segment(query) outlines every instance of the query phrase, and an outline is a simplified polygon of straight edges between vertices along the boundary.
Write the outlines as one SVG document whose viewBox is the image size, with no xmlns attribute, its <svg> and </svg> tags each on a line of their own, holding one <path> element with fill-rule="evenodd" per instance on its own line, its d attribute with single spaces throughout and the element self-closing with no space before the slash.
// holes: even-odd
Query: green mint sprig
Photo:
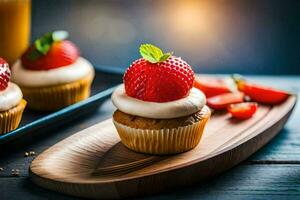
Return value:
<svg viewBox="0 0 300 200">
<path fill-rule="evenodd" d="M 33 61 L 37 59 L 42 56 L 47 54 L 51 47 L 54 42 L 61 41 L 67 39 L 69 35 L 67 31 L 59 30 L 61 31 L 56 31 L 47 33 L 42 36 L 34 41 L 34 45 L 35 49 L 28 55 L 29 59 Z"/>
<path fill-rule="evenodd" d="M 154 45 L 150 44 L 142 44 L 140 47 L 140 53 L 143 58 L 148 61 L 152 63 L 157 63 L 162 62 L 166 60 L 171 56 L 172 56 L 173 52 L 163 53 L 163 51 L 158 47 Z"/>
</svg>

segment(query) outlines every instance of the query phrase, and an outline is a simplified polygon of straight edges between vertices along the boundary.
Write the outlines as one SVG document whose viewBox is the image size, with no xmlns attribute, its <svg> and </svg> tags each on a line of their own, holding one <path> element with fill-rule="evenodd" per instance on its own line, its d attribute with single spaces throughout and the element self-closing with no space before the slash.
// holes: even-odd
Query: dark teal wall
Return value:
<svg viewBox="0 0 300 200">
<path fill-rule="evenodd" d="M 114 1 L 80 0 L 33 0 L 32 31 L 34 38 L 44 32 L 57 29 L 66 29 L 71 33 L 71 37 L 80 47 L 82 54 L 98 66 L 109 66 L 121 68 L 126 68 L 130 62 L 138 57 L 138 47 L 141 42 L 148 42 L 156 44 L 166 50 L 174 51 L 176 56 L 181 56 L 191 64 L 197 72 L 210 73 L 230 73 L 259 74 L 300 74 L 300 1 L 294 0 L 281 1 L 277 0 L 253 0 L 245 1 L 241 0 L 189 1 L 161 0 L 125 0 Z"/>
</svg>

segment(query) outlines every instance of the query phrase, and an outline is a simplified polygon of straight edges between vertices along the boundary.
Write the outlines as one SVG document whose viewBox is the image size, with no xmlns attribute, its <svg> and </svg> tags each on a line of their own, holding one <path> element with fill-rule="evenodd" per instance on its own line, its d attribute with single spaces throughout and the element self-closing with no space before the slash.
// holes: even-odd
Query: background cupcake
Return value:
<svg viewBox="0 0 300 200">
<path fill-rule="evenodd" d="M 9 67 L 7 63 L 4 59 L 0 58 L 0 135 L 11 131 L 16 129 L 18 127 L 22 117 L 22 115 L 26 105 L 26 101 L 22 99 L 22 93 L 19 87 L 15 84 L 11 82 L 9 82 L 11 73 Z"/>
<path fill-rule="evenodd" d="M 171 154 L 183 152 L 192 149 L 199 143 L 205 126 L 210 116 L 210 110 L 205 105 L 206 102 L 204 94 L 199 90 L 193 87 L 194 79 L 194 73 L 190 66 L 180 58 L 173 56 L 169 53 L 164 54 L 160 49 L 152 45 L 147 44 L 140 47 L 140 52 L 143 58 L 136 60 L 126 71 L 123 78 L 124 84 L 118 87 L 112 95 L 112 100 L 114 104 L 118 109 L 113 116 L 114 123 L 124 145 L 133 150 L 139 152 L 153 154 Z"/>
<path fill-rule="evenodd" d="M 25 98 L 28 102 L 28 107 L 31 109 L 43 111 L 53 111 L 70 105 L 89 97 L 90 93 L 90 87 L 94 77 L 94 70 L 90 62 L 80 56 L 79 51 L 75 44 L 65 38 L 68 38 L 68 33 L 64 31 L 58 31 L 49 33 L 36 40 L 32 46 L 22 55 L 21 59 L 15 63 L 12 69 L 12 80 L 20 86 Z"/>
</svg>

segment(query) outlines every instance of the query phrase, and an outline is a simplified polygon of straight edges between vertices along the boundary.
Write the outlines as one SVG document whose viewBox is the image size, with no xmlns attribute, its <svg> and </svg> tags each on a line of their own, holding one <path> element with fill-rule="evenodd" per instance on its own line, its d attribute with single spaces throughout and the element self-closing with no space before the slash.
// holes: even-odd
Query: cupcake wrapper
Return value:
<svg viewBox="0 0 300 200">
<path fill-rule="evenodd" d="M 22 115 L 26 105 L 26 101 L 22 99 L 20 103 L 16 106 L 6 111 L 0 112 L 0 135 L 4 134 L 16 129 L 18 127 L 22 117 Z"/>
<path fill-rule="evenodd" d="M 90 87 L 93 80 L 93 76 L 89 75 L 89 76 L 76 82 L 59 85 L 54 86 L 42 87 L 21 87 L 24 97 L 28 102 L 28 108 L 33 110 L 44 111 L 54 111 L 73 104 L 85 99 L 90 96 Z"/>
<path fill-rule="evenodd" d="M 119 123 L 114 120 L 114 124 L 120 137 L 123 144 L 130 149 L 142 153 L 162 155 L 165 154 L 174 154 L 184 152 L 193 149 L 199 143 L 203 133 L 206 124 L 210 115 L 210 111 L 203 119 L 191 125 L 176 128 L 155 130 L 149 129 L 138 129 L 127 126 Z"/>
</svg>

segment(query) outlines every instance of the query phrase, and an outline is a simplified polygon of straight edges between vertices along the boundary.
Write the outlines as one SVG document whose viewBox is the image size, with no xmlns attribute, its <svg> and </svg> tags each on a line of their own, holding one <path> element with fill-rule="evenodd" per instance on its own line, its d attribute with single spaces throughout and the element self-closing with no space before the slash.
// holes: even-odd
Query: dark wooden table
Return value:
<svg viewBox="0 0 300 200">
<path fill-rule="evenodd" d="M 266 146 L 246 161 L 220 176 L 213 179 L 204 184 L 200 184 L 158 195 L 150 197 L 146 197 L 146 199 L 272 199 L 300 199 L 300 105 L 298 103 L 290 119 L 281 133 Z M 114 109 L 109 99 L 94 113 L 88 116 L 77 119 L 61 127 L 49 131 L 43 130 L 30 140 L 22 139 L 8 145 L 0 147 L 0 165 L 3 169 L 0 173 L 0 200 L 13 199 L 74 199 L 74 198 L 43 189 L 31 183 L 28 177 L 28 168 L 33 157 L 24 157 L 25 151 L 34 151 L 38 154 L 59 141 L 75 133 L 80 130 L 88 127 L 110 117 Z M 253 76 L 248 77 L 256 81 L 282 88 L 290 89 L 299 94 L 300 92 L 300 76 Z M 96 81 L 101 82 L 101 88 L 110 87 L 121 81 L 121 75 L 98 74 Z M 20 176 L 15 177 L 10 174 L 12 169 L 20 169 Z"/>
</svg>

